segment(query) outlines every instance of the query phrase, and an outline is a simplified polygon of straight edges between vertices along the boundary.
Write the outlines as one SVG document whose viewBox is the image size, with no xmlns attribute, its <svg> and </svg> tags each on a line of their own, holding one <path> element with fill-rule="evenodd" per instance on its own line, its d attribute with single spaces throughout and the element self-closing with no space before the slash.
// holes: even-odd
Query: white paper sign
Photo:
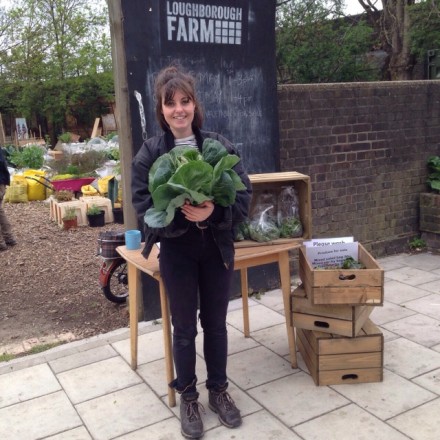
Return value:
<svg viewBox="0 0 440 440">
<path fill-rule="evenodd" d="M 358 242 L 350 242 L 348 243 L 338 243 L 314 247 L 306 247 L 306 255 L 313 268 L 323 268 L 331 266 L 341 266 L 346 258 L 351 257 L 357 261 L 359 257 L 358 248 Z"/>
<path fill-rule="evenodd" d="M 304 241 L 303 244 L 307 247 L 320 247 L 332 244 L 351 243 L 354 241 L 354 237 L 337 237 L 335 238 L 313 239 L 308 241 Z"/>
</svg>

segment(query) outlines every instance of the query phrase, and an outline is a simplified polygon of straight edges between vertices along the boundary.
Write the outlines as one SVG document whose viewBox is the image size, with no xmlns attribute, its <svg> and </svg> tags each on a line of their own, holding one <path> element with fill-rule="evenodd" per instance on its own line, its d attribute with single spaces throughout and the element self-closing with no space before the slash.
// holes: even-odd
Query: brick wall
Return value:
<svg viewBox="0 0 440 440">
<path fill-rule="evenodd" d="M 280 126 L 280 145 L 281 171 L 297 171 L 310 176 L 312 184 L 312 221 L 314 238 L 352 235 L 366 246 L 376 257 L 408 250 L 408 241 L 415 236 L 419 236 L 419 194 L 428 189 L 425 183 L 427 175 L 426 160 L 431 155 L 440 155 L 440 81 L 406 81 L 394 82 L 292 85 L 280 86 L 278 90 Z"/>
</svg>

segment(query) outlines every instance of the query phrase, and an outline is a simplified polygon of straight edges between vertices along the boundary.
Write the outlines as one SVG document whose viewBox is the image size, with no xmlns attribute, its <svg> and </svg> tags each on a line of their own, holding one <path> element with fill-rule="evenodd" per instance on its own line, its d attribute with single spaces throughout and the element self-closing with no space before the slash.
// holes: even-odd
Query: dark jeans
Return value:
<svg viewBox="0 0 440 440">
<path fill-rule="evenodd" d="M 196 360 L 195 340 L 197 333 L 197 310 L 199 301 L 200 311 L 199 316 L 204 335 L 203 348 L 207 371 L 206 385 L 208 389 L 224 388 L 227 383 L 226 369 L 227 359 L 227 337 L 226 318 L 233 271 L 233 267 L 226 268 L 209 228 L 200 230 L 194 224 L 184 236 L 161 240 L 159 261 L 161 273 L 169 300 L 173 329 L 173 350 L 177 379 L 171 384 L 179 392 L 192 393 L 196 391 L 196 376 L 195 372 Z"/>
</svg>

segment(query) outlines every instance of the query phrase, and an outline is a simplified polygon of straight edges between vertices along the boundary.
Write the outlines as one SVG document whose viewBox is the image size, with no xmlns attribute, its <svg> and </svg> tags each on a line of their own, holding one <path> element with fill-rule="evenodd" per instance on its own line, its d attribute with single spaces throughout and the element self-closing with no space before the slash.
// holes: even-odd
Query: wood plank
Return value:
<svg viewBox="0 0 440 440">
<path fill-rule="evenodd" d="M 318 360 L 318 372 L 324 371 L 343 369 L 349 370 L 359 368 L 374 368 L 382 366 L 382 352 L 359 352 L 361 353 L 345 354 L 323 355 L 319 355 Z"/>
<path fill-rule="evenodd" d="M 338 304 L 345 305 L 349 304 L 354 305 L 374 305 L 378 306 L 383 304 L 383 287 L 375 286 L 367 286 L 363 287 L 345 288 L 335 287 L 315 288 L 309 289 L 313 304 Z"/>
<path fill-rule="evenodd" d="M 318 382 L 319 386 L 342 384 L 370 383 L 381 382 L 383 381 L 383 368 L 369 368 L 367 369 L 337 370 L 320 372 L 318 376 Z"/>
<path fill-rule="evenodd" d="M 100 118 L 96 118 L 95 120 L 93 129 L 91 134 L 91 138 L 93 138 L 98 136 L 102 133 L 101 132 L 99 128 Z"/>
<path fill-rule="evenodd" d="M 302 336 L 297 338 L 296 343 L 299 351 L 306 365 L 308 370 L 314 381 L 317 386 L 319 383 L 318 373 L 314 358 L 316 356 L 306 348 L 306 341 Z M 297 334 L 298 337 L 298 331 Z"/>
<path fill-rule="evenodd" d="M 316 316 L 303 313 L 293 312 L 292 315 L 292 321 L 295 327 L 298 328 L 310 330 L 316 330 L 328 333 L 335 333 L 339 335 L 350 337 L 356 336 L 353 333 L 353 324 L 349 321 L 332 318 Z"/>
<path fill-rule="evenodd" d="M 305 295 L 305 291 L 303 287 L 297 287 L 292 293 L 292 299 L 291 303 L 293 312 L 304 313 L 324 317 L 334 318 L 343 320 L 352 321 L 360 316 L 362 310 L 368 306 L 364 306 L 336 305 L 319 304 L 313 305 Z"/>
</svg>

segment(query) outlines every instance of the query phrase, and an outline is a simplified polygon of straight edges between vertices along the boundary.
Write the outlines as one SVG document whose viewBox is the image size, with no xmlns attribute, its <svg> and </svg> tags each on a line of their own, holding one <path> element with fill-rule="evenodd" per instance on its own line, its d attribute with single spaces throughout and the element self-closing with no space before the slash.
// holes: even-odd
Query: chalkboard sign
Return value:
<svg viewBox="0 0 440 440">
<path fill-rule="evenodd" d="M 184 1 L 144 0 L 122 0 L 123 28 L 134 154 L 139 149 L 144 139 L 161 132 L 154 115 L 154 79 L 162 68 L 177 61 L 196 76 L 199 99 L 205 111 L 204 129 L 221 133 L 235 144 L 249 173 L 272 172 L 279 170 L 279 141 L 275 57 L 275 0 Z"/>
</svg>

